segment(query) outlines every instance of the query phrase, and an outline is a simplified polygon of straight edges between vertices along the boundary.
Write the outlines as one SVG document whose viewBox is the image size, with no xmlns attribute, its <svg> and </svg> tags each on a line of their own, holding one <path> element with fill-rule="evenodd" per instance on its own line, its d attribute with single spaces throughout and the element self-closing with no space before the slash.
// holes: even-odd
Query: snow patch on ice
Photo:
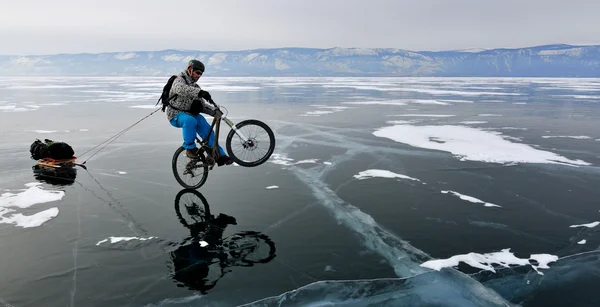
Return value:
<svg viewBox="0 0 600 307">
<path fill-rule="evenodd" d="M 465 195 L 454 191 L 444 190 L 440 193 L 446 194 L 450 193 L 460 198 L 460 199 L 474 203 L 483 203 L 485 207 L 501 207 L 501 206 L 486 202 L 471 196 Z"/>
<path fill-rule="evenodd" d="M 124 241 L 130 241 L 135 240 L 144 241 L 153 239 L 158 237 L 149 237 L 145 238 L 141 237 L 114 237 L 112 236 L 108 238 L 100 241 L 95 245 L 100 245 L 104 243 L 108 242 L 111 244 L 113 244 Z"/>
<path fill-rule="evenodd" d="M 548 264 L 558 260 L 558 256 L 547 254 L 532 254 L 528 259 L 518 258 L 508 249 L 504 249 L 500 252 L 497 252 L 482 254 L 472 252 L 467 254 L 457 255 L 444 259 L 431 260 L 423 263 L 421 266 L 435 270 L 440 270 L 445 267 L 457 267 L 461 261 L 462 262 L 473 267 L 494 272 L 496 272 L 494 266 L 496 264 L 509 269 L 510 265 L 524 266 L 522 265 L 529 265 L 541 275 L 544 274 L 538 269 L 547 269 L 549 268 Z M 536 265 L 531 263 L 531 259 L 539 264 Z"/>
<path fill-rule="evenodd" d="M 486 131 L 467 126 L 454 126 L 450 125 L 428 126 L 396 125 L 377 129 L 373 134 L 378 137 L 387 138 L 397 142 L 408 144 L 415 147 L 450 152 L 462 161 L 479 161 L 504 164 L 523 163 L 549 163 L 571 165 L 590 165 L 590 163 L 580 160 L 572 160 L 551 152 L 543 151 L 521 143 L 513 143 L 503 138 L 500 132 Z"/>
<path fill-rule="evenodd" d="M 376 177 L 385 178 L 394 178 L 407 179 L 416 181 L 420 181 L 419 179 L 413 178 L 405 175 L 394 173 L 388 170 L 372 169 L 368 170 L 359 172 L 359 174 L 352 176 L 360 180 Z"/>
<path fill-rule="evenodd" d="M 484 124 L 489 122 L 486 121 L 463 121 L 459 123 L 466 124 Z"/>
<path fill-rule="evenodd" d="M 268 186 L 264 189 L 277 189 L 280 187 L 276 185 L 271 185 L 273 186 Z"/>
<path fill-rule="evenodd" d="M 565 138 L 582 139 L 591 139 L 591 137 L 587 136 L 542 136 L 542 138 L 547 138 L 545 139 L 552 138 Z"/>
<path fill-rule="evenodd" d="M 588 224 L 572 225 L 569 227 L 572 228 L 582 227 L 593 228 L 597 226 L 600 225 L 600 222 L 596 221 Z"/>
<path fill-rule="evenodd" d="M 50 191 L 40 188 L 41 183 L 34 182 L 26 184 L 28 188 L 17 194 L 9 192 L 3 193 L 0 197 L 0 223 L 9 224 L 13 224 L 19 227 L 27 228 L 32 227 L 37 227 L 57 216 L 60 211 L 55 207 L 27 216 L 20 213 L 15 213 L 14 207 L 23 209 L 28 208 L 36 204 L 58 201 L 64 197 L 65 191 Z"/>
</svg>

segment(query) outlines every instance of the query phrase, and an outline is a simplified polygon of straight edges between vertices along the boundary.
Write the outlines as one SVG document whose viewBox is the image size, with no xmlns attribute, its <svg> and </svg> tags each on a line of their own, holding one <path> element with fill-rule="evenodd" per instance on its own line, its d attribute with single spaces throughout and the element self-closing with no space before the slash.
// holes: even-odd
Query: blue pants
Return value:
<svg viewBox="0 0 600 307">
<path fill-rule="evenodd" d="M 210 130 L 210 125 L 202 115 L 193 116 L 189 114 L 182 112 L 178 112 L 175 116 L 170 122 L 171 125 L 178 128 L 182 128 L 183 139 L 183 143 L 182 147 L 186 149 L 192 149 L 196 147 L 195 142 L 195 138 L 197 133 L 201 139 L 207 135 Z M 208 141 L 208 145 L 211 146 L 214 144 L 214 137 L 215 133 L 213 132 L 210 136 Z M 226 156 L 225 152 L 221 146 L 219 146 L 219 151 L 221 156 Z"/>
</svg>

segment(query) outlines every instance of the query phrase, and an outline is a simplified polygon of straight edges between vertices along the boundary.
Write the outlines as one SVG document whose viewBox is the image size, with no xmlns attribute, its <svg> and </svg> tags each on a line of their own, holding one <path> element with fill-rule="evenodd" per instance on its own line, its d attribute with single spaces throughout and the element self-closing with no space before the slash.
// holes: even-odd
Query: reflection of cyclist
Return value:
<svg viewBox="0 0 600 307">
<path fill-rule="evenodd" d="M 181 223 L 190 230 L 190 235 L 171 255 L 175 270 L 173 278 L 177 281 L 192 289 L 198 290 L 204 294 L 215 286 L 218 280 L 225 275 L 227 267 L 240 266 L 252 266 L 258 263 L 266 263 L 275 258 L 275 244 L 266 235 L 252 231 L 239 232 L 223 239 L 224 229 L 229 225 L 236 225 L 236 219 L 230 215 L 220 214 L 216 217 L 210 213 L 209 205 L 203 195 L 195 189 L 184 189 L 177 194 L 175 201 L 175 210 Z M 210 266 L 219 263 L 218 276 L 209 277 Z"/>
<path fill-rule="evenodd" d="M 175 207 L 181 221 L 190 231 L 190 236 L 184 241 L 189 241 L 189 244 L 184 244 L 171 253 L 171 258 L 175 268 L 175 272 L 173 278 L 189 287 L 200 291 L 204 294 L 215 286 L 219 278 L 224 275 L 225 263 L 222 258 L 227 256 L 221 251 L 215 247 L 220 246 L 224 230 L 229 225 L 237 225 L 236 221 L 234 217 L 220 213 L 216 218 L 210 214 L 208 205 L 203 197 L 197 201 L 192 201 L 191 204 L 180 204 L 181 191 L 176 200 Z M 214 281 L 208 278 L 210 267 L 218 261 L 220 268 L 220 276 Z M 179 210 L 185 210 L 185 214 L 194 218 L 194 222 L 189 222 L 182 218 L 182 212 Z M 195 196 L 202 196 L 200 193 L 194 190 Z"/>
</svg>

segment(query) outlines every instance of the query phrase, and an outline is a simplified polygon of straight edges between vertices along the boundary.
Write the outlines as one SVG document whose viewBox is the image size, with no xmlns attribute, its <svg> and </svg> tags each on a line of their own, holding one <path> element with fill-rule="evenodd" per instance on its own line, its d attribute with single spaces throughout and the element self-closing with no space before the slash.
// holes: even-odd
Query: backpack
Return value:
<svg viewBox="0 0 600 307">
<path fill-rule="evenodd" d="M 74 152 L 71 146 L 66 143 L 62 142 L 55 142 L 46 138 L 43 142 L 38 139 L 35 140 L 30 147 L 30 151 L 32 159 L 37 160 L 47 158 L 51 158 L 57 160 L 69 159 L 73 157 Z"/>
<path fill-rule="evenodd" d="M 162 110 L 164 113 L 167 106 L 171 106 L 172 108 L 177 109 L 168 103 L 178 95 L 176 94 L 171 97 L 169 97 L 169 95 L 172 85 L 174 81 L 177 77 L 177 75 L 172 75 L 168 80 L 167 82 L 163 88 L 162 93 L 156 104 L 157 106 L 162 100 Z"/>
</svg>

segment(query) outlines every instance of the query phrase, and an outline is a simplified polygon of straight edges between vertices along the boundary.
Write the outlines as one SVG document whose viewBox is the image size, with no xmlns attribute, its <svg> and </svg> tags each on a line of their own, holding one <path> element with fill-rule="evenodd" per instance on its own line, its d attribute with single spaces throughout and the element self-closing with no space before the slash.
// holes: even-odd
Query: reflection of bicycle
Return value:
<svg viewBox="0 0 600 307">
<path fill-rule="evenodd" d="M 259 263 L 266 263 L 275 258 L 276 254 L 275 244 L 267 235 L 253 231 L 240 232 L 224 238 L 223 234 L 227 225 L 237 225 L 235 218 L 221 213 L 216 217 L 210 213 L 209 205 L 201 193 L 193 189 L 184 189 L 178 193 L 175 199 L 175 210 L 180 223 L 190 230 L 190 234 L 171 255 L 174 266 L 173 278 L 179 283 L 191 289 L 198 290 L 204 294 L 215 286 L 218 281 L 230 270 L 225 269 L 237 266 L 249 267 Z M 211 272 L 210 267 L 215 268 Z M 218 265 L 219 270 L 215 270 Z"/>
<path fill-rule="evenodd" d="M 208 101 L 216 107 L 216 114 L 213 119 L 208 135 L 202 141 L 196 136 L 196 140 L 199 145 L 198 158 L 191 159 L 185 154 L 185 150 L 182 146 L 176 150 L 173 156 L 172 163 L 172 168 L 176 181 L 185 188 L 196 189 L 202 186 L 205 182 L 207 178 L 209 169 L 213 169 L 215 162 L 219 156 L 218 143 L 221 120 L 225 121 L 231 129 L 226 139 L 226 150 L 230 158 L 240 166 L 249 167 L 254 167 L 262 164 L 267 161 L 274 151 L 275 145 L 275 140 L 274 133 L 268 125 L 260 121 L 252 119 L 242 121 L 235 124 L 222 113 L 219 107 L 212 100 Z M 216 127 L 213 147 L 208 145 L 209 137 L 215 127 Z"/>
</svg>

